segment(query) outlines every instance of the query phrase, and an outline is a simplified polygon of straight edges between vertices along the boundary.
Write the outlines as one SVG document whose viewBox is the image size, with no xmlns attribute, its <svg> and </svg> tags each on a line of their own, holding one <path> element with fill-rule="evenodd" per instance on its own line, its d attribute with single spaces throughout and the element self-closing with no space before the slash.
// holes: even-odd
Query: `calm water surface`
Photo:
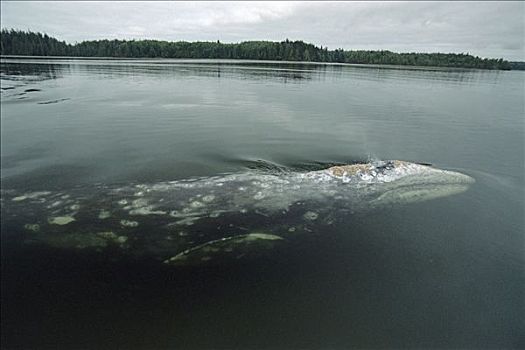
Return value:
<svg viewBox="0 0 525 350">
<path fill-rule="evenodd" d="M 524 197 L 524 73 L 468 70 L 411 70 L 348 66 L 279 63 L 143 60 L 2 60 L 1 67 L 1 189 L 17 191 L 65 191 L 102 184 L 110 186 L 178 180 L 254 170 L 263 172 L 277 169 L 297 172 L 320 169 L 330 165 L 378 159 L 399 159 L 422 162 L 471 175 L 477 181 L 467 193 L 422 203 L 352 214 L 336 225 L 316 227 L 311 237 L 277 257 L 246 264 L 179 269 L 165 266 L 148 257 L 122 260 L 109 256 L 94 256 L 81 250 L 54 250 L 22 244 L 29 234 L 11 222 L 2 220 L 2 343 L 4 348 L 377 348 L 394 347 L 475 348 L 525 348 Z"/>
</svg>

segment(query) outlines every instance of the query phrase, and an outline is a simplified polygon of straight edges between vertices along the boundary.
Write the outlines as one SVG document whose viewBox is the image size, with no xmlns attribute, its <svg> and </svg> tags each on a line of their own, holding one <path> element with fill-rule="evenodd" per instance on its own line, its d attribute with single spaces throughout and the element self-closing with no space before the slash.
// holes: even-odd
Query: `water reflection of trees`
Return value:
<svg viewBox="0 0 525 350">
<path fill-rule="evenodd" d="M 350 76 L 354 79 L 379 81 L 384 80 L 435 80 L 463 84 L 471 84 L 482 80 L 486 81 L 488 76 L 496 82 L 499 75 L 497 71 L 485 71 L 466 69 L 432 68 L 420 69 L 392 66 L 349 65 L 329 64 L 318 64 L 291 62 L 272 62 L 229 60 L 137 60 L 132 59 L 114 60 L 97 60 L 49 60 L 45 63 L 31 61 L 24 63 L 19 60 L 12 62 L 3 60 L 0 73 L 3 80 L 20 81 L 36 81 L 60 78 L 67 74 L 92 74 L 104 78 L 120 78 L 124 76 L 146 76 L 161 79 L 174 78 L 201 77 L 221 79 L 237 79 L 257 81 L 272 81 L 284 83 L 300 84 L 310 81 L 322 81 L 328 78 L 339 78 L 343 76 Z"/>
<path fill-rule="evenodd" d="M 416 80 L 423 81 L 438 81 L 456 84 L 473 84 L 481 82 L 487 82 L 496 83 L 502 71 L 491 71 L 471 69 L 444 68 L 424 69 L 416 69 L 412 68 L 406 69 L 402 69 L 399 67 L 385 67 L 361 66 L 353 72 L 354 76 L 358 77 L 363 80 L 384 81 L 388 80 L 405 81 L 412 81 Z"/>
<path fill-rule="evenodd" d="M 68 69 L 68 65 L 48 64 L 18 63 L 12 62 L 2 62 L 0 70 L 0 76 L 2 80 L 22 81 L 41 81 L 61 78 L 64 74 L 64 70 Z"/>
<path fill-rule="evenodd" d="M 300 83 L 304 81 L 324 79 L 327 69 L 327 65 L 291 64 L 258 64 L 242 62 L 237 63 L 223 62 L 205 62 L 147 61 L 126 61 L 82 62 L 71 66 L 72 70 L 76 72 L 102 75 L 106 78 L 116 78 L 136 75 L 163 78 L 172 77 L 211 77 L 215 78 L 259 80 L 263 81 L 272 80 L 287 83 Z"/>
</svg>

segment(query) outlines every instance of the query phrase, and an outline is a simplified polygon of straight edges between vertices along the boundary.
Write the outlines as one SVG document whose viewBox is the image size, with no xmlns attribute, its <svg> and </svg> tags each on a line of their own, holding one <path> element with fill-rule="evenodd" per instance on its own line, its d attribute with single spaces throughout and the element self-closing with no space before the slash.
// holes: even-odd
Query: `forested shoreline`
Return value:
<svg viewBox="0 0 525 350">
<path fill-rule="evenodd" d="M 326 62 L 342 63 L 400 65 L 468 68 L 509 70 L 514 68 L 510 62 L 502 59 L 492 59 L 476 57 L 469 54 L 441 53 L 399 53 L 383 50 L 374 51 L 362 50 L 347 50 L 339 49 L 331 50 L 301 41 L 294 41 L 286 40 L 281 42 L 261 41 L 249 41 L 238 43 L 169 41 L 149 40 L 107 40 L 85 41 L 79 43 L 71 44 L 56 39 L 45 34 L 25 31 L 2 29 L 0 33 L 1 40 L 0 55 L 44 56 L 103 57 L 128 58 L 193 58 L 216 59 L 239 59 Z"/>
</svg>

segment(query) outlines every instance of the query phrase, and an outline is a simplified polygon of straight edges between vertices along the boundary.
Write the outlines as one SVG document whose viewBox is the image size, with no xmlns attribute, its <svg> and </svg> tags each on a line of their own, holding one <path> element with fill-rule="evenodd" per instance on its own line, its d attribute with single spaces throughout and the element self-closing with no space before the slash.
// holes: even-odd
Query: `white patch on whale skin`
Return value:
<svg viewBox="0 0 525 350">
<path fill-rule="evenodd" d="M 25 223 L 24 228 L 30 231 L 36 232 L 40 231 L 40 225 L 38 224 L 26 224 Z"/>
<path fill-rule="evenodd" d="M 246 241 L 263 240 L 283 240 L 283 238 L 279 236 L 273 234 L 259 233 L 249 233 L 251 234 L 247 234 L 245 238 Z"/>
<path fill-rule="evenodd" d="M 56 201 L 46 207 L 49 209 L 54 208 L 59 206 L 64 202 L 60 201 Z"/>
<path fill-rule="evenodd" d="M 146 206 L 149 204 L 147 199 L 142 198 L 138 198 L 140 199 L 133 200 L 131 204 L 132 207 L 134 208 L 138 208 Z"/>
<path fill-rule="evenodd" d="M 98 236 L 108 240 L 114 240 L 118 237 L 114 232 L 110 231 L 105 231 L 103 232 L 98 232 L 97 235 Z"/>
<path fill-rule="evenodd" d="M 127 206 L 122 209 L 129 210 L 129 215 L 164 215 L 167 213 L 164 211 L 158 210 L 154 210 L 154 206 L 150 205 L 148 199 L 144 198 L 140 198 L 132 201 L 131 206 Z"/>
<path fill-rule="evenodd" d="M 203 202 L 198 201 L 194 201 L 190 203 L 190 207 L 196 209 L 205 207 L 205 204 L 201 203 Z"/>
<path fill-rule="evenodd" d="M 260 200 L 265 198 L 265 195 L 261 192 L 260 191 L 258 192 L 252 197 L 256 200 Z"/>
<path fill-rule="evenodd" d="M 183 219 L 175 222 L 175 224 L 182 225 L 190 226 L 194 224 L 195 222 L 196 221 L 200 219 L 200 217 L 187 217 Z"/>
<path fill-rule="evenodd" d="M 319 215 L 318 213 L 310 211 L 307 211 L 303 216 L 304 219 L 311 221 L 313 221 L 317 219 Z"/>
<path fill-rule="evenodd" d="M 208 203 L 213 202 L 215 198 L 215 196 L 213 195 L 207 195 L 203 197 L 202 196 L 202 201 Z"/>
<path fill-rule="evenodd" d="M 151 206 L 145 206 L 147 207 L 142 207 L 135 209 L 130 210 L 129 213 L 131 215 L 165 215 L 166 213 L 165 211 L 157 210 L 153 210 L 153 207 Z"/>
<path fill-rule="evenodd" d="M 218 210 L 211 212 L 209 215 L 210 218 L 216 218 L 220 216 L 222 214 L 226 212 L 225 210 Z M 242 213 L 242 210 L 241 211 Z"/>
<path fill-rule="evenodd" d="M 128 238 L 129 237 L 123 236 L 118 236 L 115 240 L 116 243 L 123 244 L 127 242 Z"/>
<path fill-rule="evenodd" d="M 75 218 L 71 216 L 60 216 L 56 217 L 52 217 L 48 218 L 48 222 L 49 224 L 60 225 L 60 226 L 69 224 L 70 223 L 75 221 Z"/>
<path fill-rule="evenodd" d="M 207 212 L 203 211 L 193 211 L 189 209 L 191 208 L 184 208 L 181 213 L 181 211 L 174 210 L 169 213 L 169 216 L 176 218 L 199 217 L 207 216 Z"/>
<path fill-rule="evenodd" d="M 111 217 L 111 213 L 107 210 L 102 209 L 101 211 L 100 209 L 100 212 L 98 216 L 99 219 L 103 220 Z"/>
<path fill-rule="evenodd" d="M 101 238 L 105 239 L 106 241 L 121 245 L 127 242 L 128 238 L 127 236 L 120 236 L 111 231 L 107 231 L 103 232 L 98 232 L 96 235 Z"/>
<path fill-rule="evenodd" d="M 48 191 L 37 191 L 39 192 L 35 192 L 27 193 L 21 196 L 19 196 L 12 198 L 12 201 L 18 202 L 19 201 L 23 201 L 27 199 L 35 199 L 44 196 L 50 195 L 52 193 Z"/>
<path fill-rule="evenodd" d="M 122 226 L 127 227 L 134 228 L 132 227 L 136 227 L 140 224 L 136 221 L 125 220 L 121 220 L 120 223 Z"/>
</svg>

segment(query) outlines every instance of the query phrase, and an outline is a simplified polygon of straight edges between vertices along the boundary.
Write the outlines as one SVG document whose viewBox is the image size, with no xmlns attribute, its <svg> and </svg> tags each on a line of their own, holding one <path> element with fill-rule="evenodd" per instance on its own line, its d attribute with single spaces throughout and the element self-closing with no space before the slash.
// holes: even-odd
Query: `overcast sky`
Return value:
<svg viewBox="0 0 525 350">
<path fill-rule="evenodd" d="M 199 40 L 220 40 L 224 42 L 236 42 L 248 40 L 302 40 L 331 48 L 360 49 L 386 49 L 399 52 L 413 51 L 436 52 L 466 52 L 484 57 L 501 57 L 511 60 L 525 60 L 525 1 L 502 2 L 326 2 L 108 2 L 51 2 L 9 1 L 1 0 L 1 27 L 44 32 L 59 39 L 72 43 L 77 41 L 108 38 L 128 39 Z"/>
</svg>

